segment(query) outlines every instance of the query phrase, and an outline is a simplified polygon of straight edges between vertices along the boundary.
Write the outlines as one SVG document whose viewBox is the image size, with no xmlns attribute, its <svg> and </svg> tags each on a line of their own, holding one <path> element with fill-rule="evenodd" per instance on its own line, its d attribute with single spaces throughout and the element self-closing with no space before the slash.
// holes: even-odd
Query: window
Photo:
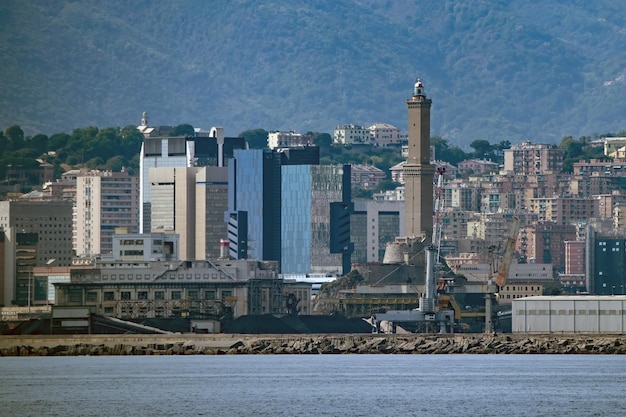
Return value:
<svg viewBox="0 0 626 417">
<path fill-rule="evenodd" d="M 114 312 L 114 308 L 112 307 L 105 307 L 104 309 L 104 313 L 107 314 L 113 314 Z"/>
<path fill-rule="evenodd" d="M 128 291 L 122 291 L 121 294 L 121 300 L 130 300 L 131 298 L 131 293 Z"/>
<path fill-rule="evenodd" d="M 97 292 L 93 291 L 89 291 L 91 292 L 87 292 L 87 302 L 96 302 L 97 300 Z"/>
<path fill-rule="evenodd" d="M 140 300 L 147 300 L 148 298 L 148 292 L 146 291 L 139 291 L 137 295 L 137 298 Z"/>
<path fill-rule="evenodd" d="M 164 291 L 155 291 L 154 296 L 155 300 L 163 300 L 164 298 Z"/>
<path fill-rule="evenodd" d="M 181 291 L 172 291 L 171 295 L 171 299 L 174 300 L 180 300 L 182 297 Z"/>
<path fill-rule="evenodd" d="M 225 299 L 232 296 L 232 291 L 222 290 L 221 294 L 222 298 L 222 301 L 227 300 Z"/>
<path fill-rule="evenodd" d="M 105 292 L 104 293 L 104 301 L 114 301 L 115 299 L 114 292 L 112 291 L 107 291 Z"/>
<path fill-rule="evenodd" d="M 189 290 L 187 294 L 188 294 L 188 298 L 192 300 L 197 300 L 198 298 L 198 291 L 196 290 Z"/>
<path fill-rule="evenodd" d="M 215 300 L 216 294 L 215 290 L 205 290 L 205 300 Z"/>
</svg>

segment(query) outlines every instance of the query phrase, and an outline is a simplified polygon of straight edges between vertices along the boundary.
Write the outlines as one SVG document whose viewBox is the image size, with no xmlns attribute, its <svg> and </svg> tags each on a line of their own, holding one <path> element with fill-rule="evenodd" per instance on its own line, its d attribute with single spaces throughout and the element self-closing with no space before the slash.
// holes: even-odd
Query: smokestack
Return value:
<svg viewBox="0 0 626 417">
<path fill-rule="evenodd" d="M 226 239 L 220 239 L 220 259 L 228 259 L 230 258 L 229 253 L 229 241 Z"/>
</svg>

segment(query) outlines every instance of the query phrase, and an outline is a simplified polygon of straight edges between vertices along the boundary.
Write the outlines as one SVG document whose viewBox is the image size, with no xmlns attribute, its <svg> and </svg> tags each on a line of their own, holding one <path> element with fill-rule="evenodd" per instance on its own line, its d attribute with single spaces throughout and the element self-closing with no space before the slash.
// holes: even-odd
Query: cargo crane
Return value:
<svg viewBox="0 0 626 417">
<path fill-rule="evenodd" d="M 491 275 L 488 280 L 487 285 L 487 290 L 485 296 L 485 332 L 490 334 L 493 330 L 492 315 L 492 299 L 494 294 L 500 290 L 506 282 L 512 259 L 515 250 L 515 246 L 520 228 L 518 216 L 513 216 L 509 231 L 505 241 L 505 246 L 494 285 Z"/>
<path fill-rule="evenodd" d="M 437 304 L 437 280 L 436 273 L 441 270 L 440 252 L 443 220 L 443 208 L 442 187 L 445 168 L 437 168 L 438 177 L 435 192 L 432 241 L 424 249 L 426 265 L 425 270 L 426 274 L 425 278 L 424 295 L 419 298 L 419 308 L 412 310 L 391 310 L 384 313 L 380 313 L 373 316 L 373 332 L 380 333 L 381 329 L 380 324 L 383 320 L 392 324 L 392 333 L 395 333 L 396 324 L 404 322 L 439 324 L 439 333 L 447 333 L 453 331 L 454 311 L 445 309 L 440 309 Z"/>
<path fill-rule="evenodd" d="M 441 241 L 443 226 L 444 205 L 443 192 L 443 183 L 445 171 L 445 167 L 439 167 L 436 172 L 437 174 L 437 181 L 435 191 L 434 211 L 433 228 L 433 235 L 432 242 L 436 252 L 436 257 L 435 262 L 436 266 L 440 266 L 441 245 Z"/>
</svg>

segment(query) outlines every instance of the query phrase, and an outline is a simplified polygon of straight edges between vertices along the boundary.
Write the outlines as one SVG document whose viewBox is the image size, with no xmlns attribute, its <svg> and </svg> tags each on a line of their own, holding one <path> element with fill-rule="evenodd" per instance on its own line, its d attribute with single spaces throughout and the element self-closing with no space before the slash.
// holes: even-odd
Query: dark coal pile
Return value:
<svg viewBox="0 0 626 417">
<path fill-rule="evenodd" d="M 264 315 L 259 316 L 242 316 L 227 324 L 224 329 L 224 333 L 249 334 L 292 334 L 365 333 L 371 333 L 371 325 L 359 318 L 351 319 L 335 315 L 284 316 Z"/>
</svg>

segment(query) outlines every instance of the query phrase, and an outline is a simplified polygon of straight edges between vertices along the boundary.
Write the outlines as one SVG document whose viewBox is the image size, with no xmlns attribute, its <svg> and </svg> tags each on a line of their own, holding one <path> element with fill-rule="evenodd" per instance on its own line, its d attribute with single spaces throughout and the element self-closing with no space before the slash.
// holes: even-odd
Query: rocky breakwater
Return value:
<svg viewBox="0 0 626 417">
<path fill-rule="evenodd" d="M 465 335 L 284 335 L 278 336 L 224 335 L 220 337 L 203 338 L 195 336 L 185 339 L 184 335 L 172 339 L 143 337 L 139 340 L 126 341 L 113 339 L 106 341 L 84 338 L 76 343 L 56 341 L 28 344 L 22 337 L 19 343 L 8 345 L 0 340 L 0 356 L 55 356 L 100 355 L 190 355 L 205 354 L 209 355 L 230 354 L 626 354 L 626 336 L 552 335 Z"/>
<path fill-rule="evenodd" d="M 600 336 L 591 337 L 585 336 L 557 337 L 527 336 L 527 337 L 468 335 L 451 337 L 431 336 L 385 336 L 373 335 L 372 337 L 362 336 L 336 337 L 306 337 L 275 339 L 270 338 L 251 341 L 234 346 L 226 353 L 263 354 L 626 354 L 626 336 Z"/>
</svg>

